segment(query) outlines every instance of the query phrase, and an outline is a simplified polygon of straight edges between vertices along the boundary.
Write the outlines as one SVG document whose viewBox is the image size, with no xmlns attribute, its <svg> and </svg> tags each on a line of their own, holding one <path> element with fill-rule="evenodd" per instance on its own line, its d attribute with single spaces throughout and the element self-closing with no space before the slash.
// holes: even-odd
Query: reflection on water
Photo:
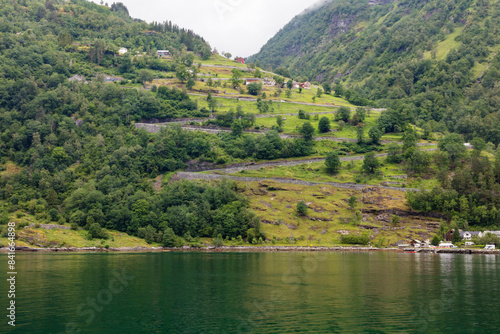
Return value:
<svg viewBox="0 0 500 334">
<path fill-rule="evenodd" d="M 495 307 L 500 297 L 498 257 L 493 255 L 410 254 L 373 252 L 369 253 L 169 253 L 145 254 L 18 254 L 17 311 L 17 325 L 13 333 L 99 333 L 404 333 L 494 333 L 500 326 L 500 320 Z M 1 281 L 0 288 L 5 291 L 7 284 Z"/>
</svg>

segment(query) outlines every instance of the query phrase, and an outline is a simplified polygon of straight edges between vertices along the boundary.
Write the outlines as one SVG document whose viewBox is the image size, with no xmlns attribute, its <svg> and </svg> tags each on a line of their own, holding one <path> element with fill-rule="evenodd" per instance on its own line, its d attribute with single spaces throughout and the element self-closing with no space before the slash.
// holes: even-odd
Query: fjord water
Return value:
<svg viewBox="0 0 500 334">
<path fill-rule="evenodd" d="M 0 332 L 23 333 L 283 333 L 497 333 L 500 329 L 500 315 L 497 308 L 500 300 L 500 257 L 492 255 L 453 255 L 386 253 L 204 253 L 82 254 L 18 254 L 17 259 L 17 285 L 16 289 L 17 325 L 14 329 L 6 327 L 5 314 Z M 3 279 L 0 285 L 2 294 L 9 289 Z"/>
</svg>

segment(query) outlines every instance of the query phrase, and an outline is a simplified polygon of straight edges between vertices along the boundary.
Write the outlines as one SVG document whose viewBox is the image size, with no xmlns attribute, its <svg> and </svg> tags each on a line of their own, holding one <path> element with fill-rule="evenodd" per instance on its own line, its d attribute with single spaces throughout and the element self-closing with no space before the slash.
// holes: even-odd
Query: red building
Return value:
<svg viewBox="0 0 500 334">
<path fill-rule="evenodd" d="M 236 59 L 236 61 L 242 64 L 245 64 L 245 59 L 241 57 L 240 57 Z"/>
</svg>

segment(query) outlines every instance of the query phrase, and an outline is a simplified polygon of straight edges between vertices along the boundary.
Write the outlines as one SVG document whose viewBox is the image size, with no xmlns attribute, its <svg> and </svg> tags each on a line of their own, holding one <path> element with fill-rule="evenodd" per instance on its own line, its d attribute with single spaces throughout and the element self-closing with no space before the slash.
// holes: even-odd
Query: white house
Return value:
<svg viewBox="0 0 500 334">
<path fill-rule="evenodd" d="M 460 235 L 462 239 L 466 241 L 470 241 L 474 236 L 481 237 L 482 235 L 482 233 L 478 231 L 464 231 L 460 230 Z"/>
<path fill-rule="evenodd" d="M 119 54 L 122 55 L 128 52 L 128 49 L 123 47 L 121 47 L 118 51 Z"/>
<path fill-rule="evenodd" d="M 260 79 L 248 78 L 246 79 L 245 80 L 245 85 L 248 85 L 254 83 L 259 83 L 260 81 Z"/>
<path fill-rule="evenodd" d="M 270 78 L 264 78 L 263 81 L 263 86 L 267 86 L 272 87 L 276 86 L 276 81 Z"/>
<path fill-rule="evenodd" d="M 440 248 L 454 248 L 454 247 L 453 243 L 447 242 L 441 242 L 439 245 Z"/>
<path fill-rule="evenodd" d="M 169 56 L 170 54 L 168 50 L 157 50 L 157 56 L 160 57 Z"/>
<path fill-rule="evenodd" d="M 495 250 L 495 245 L 493 244 L 489 244 L 487 245 L 486 245 L 484 249 L 487 250 Z"/>
<path fill-rule="evenodd" d="M 475 245 L 475 243 L 471 241 L 466 241 L 465 244 L 465 246 L 471 246 Z"/>
</svg>

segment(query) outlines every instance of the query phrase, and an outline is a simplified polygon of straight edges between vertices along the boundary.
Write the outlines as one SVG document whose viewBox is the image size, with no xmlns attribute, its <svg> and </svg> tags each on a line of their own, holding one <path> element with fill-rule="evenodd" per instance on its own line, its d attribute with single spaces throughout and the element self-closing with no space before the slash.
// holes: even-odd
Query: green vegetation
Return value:
<svg viewBox="0 0 500 334">
<path fill-rule="evenodd" d="M 476 225 L 485 227 L 498 225 L 500 221 L 500 215 L 497 207 L 500 207 L 499 197 L 495 195 L 500 189 L 499 169 L 500 163 L 500 154 L 497 153 L 493 164 L 488 156 L 483 156 L 474 151 L 469 154 L 462 152 L 463 145 L 457 146 L 455 134 L 451 134 L 440 141 L 441 153 L 435 157 L 439 160 L 440 169 L 436 176 L 440 184 L 431 191 L 408 193 L 408 200 L 411 207 L 417 210 L 425 212 L 436 211 L 443 212 L 448 218 L 457 222 L 460 228 Z"/>
<path fill-rule="evenodd" d="M 92 79 L 96 73 L 121 74 L 127 80 L 138 80 L 141 84 L 151 79 L 149 71 L 181 69 L 188 73 L 184 79 L 190 80 L 195 52 L 206 58 L 211 56 L 210 46 L 196 35 L 169 23 L 151 24 L 131 19 L 123 5 L 114 5 L 110 8 L 85 1 L 29 1 L 8 3 L 0 9 L 3 17 L 10 17 L 8 25 L 4 25 L 1 32 L 0 65 L 2 69 L 0 107 L 0 210 L 3 223 L 12 218 L 12 213 L 33 215 L 35 223 L 54 222 L 71 225 L 72 230 L 63 232 L 76 237 L 82 227 L 89 242 L 100 240 L 110 246 L 116 231 L 143 238 L 149 243 L 163 242 L 163 233 L 169 228 L 185 239 L 218 236 L 233 238 L 246 235 L 248 229 L 259 230 L 258 221 L 249 209 L 247 200 L 237 193 L 234 185 L 226 182 L 210 185 L 204 185 L 185 181 L 162 185 L 161 174 L 184 168 L 193 158 L 215 163 L 228 154 L 218 136 L 183 131 L 178 127 L 167 128 L 157 134 L 134 130 L 133 123 L 142 119 L 187 116 L 208 116 L 208 110 L 199 108 L 187 94 L 178 89 L 159 87 L 155 93 L 105 82 L 102 76 Z M 169 49 L 176 63 L 166 64 L 156 57 L 156 49 Z M 117 55 L 117 47 L 126 46 L 130 51 L 124 56 Z M 67 79 L 75 75 L 86 76 L 88 83 L 79 77 L 72 81 Z M 279 137 L 278 148 L 286 144 Z M 81 245 L 75 238 L 70 244 Z M 71 44 L 73 38 L 80 44 Z"/>
<path fill-rule="evenodd" d="M 400 239 L 410 239 L 419 235 L 421 239 L 431 238 L 435 230 L 426 226 L 422 222 L 402 217 L 397 230 L 392 228 L 389 222 L 379 220 L 378 215 L 388 211 L 405 211 L 410 209 L 404 202 L 404 193 L 399 191 L 379 190 L 364 192 L 341 189 L 326 185 L 304 186 L 269 181 L 240 183 L 245 189 L 245 194 L 250 197 L 251 206 L 262 221 L 261 226 L 261 231 L 265 236 L 265 242 L 269 244 L 298 246 L 339 245 L 362 245 L 368 243 L 372 245 L 381 247 L 394 246 Z M 307 216 L 297 215 L 297 206 L 301 201 L 308 205 Z M 353 196 L 358 197 L 357 212 L 353 211 L 348 205 L 348 200 Z M 432 222 L 436 220 L 423 215 L 422 219 Z M 349 240 L 355 240 L 353 244 L 345 242 Z M 353 237 L 344 237 L 348 235 Z"/>
<path fill-rule="evenodd" d="M 228 55 L 213 54 L 209 45 L 200 37 L 169 22 L 149 24 L 129 17 L 127 8 L 119 3 L 108 7 L 80 0 L 26 1 L 6 3 L 0 11 L 8 20 L 0 28 L 0 226 L 13 219 L 24 227 L 30 220 L 34 225 L 20 231 L 22 243 L 44 247 L 61 245 L 110 247 L 138 245 L 155 246 L 266 244 L 371 244 L 386 246 L 417 232 L 430 237 L 431 229 L 423 226 L 396 234 L 388 225 L 411 227 L 412 220 L 397 216 L 380 219 L 378 210 L 409 211 L 402 193 L 368 190 L 368 194 L 320 186 L 307 189 L 303 187 L 229 182 L 192 182 L 179 180 L 175 172 L 185 169 L 210 169 L 222 164 L 308 157 L 327 156 L 324 163 L 243 171 L 244 176 L 291 178 L 314 181 L 349 182 L 419 188 L 436 190 L 407 194 L 410 207 L 424 212 L 441 211 L 457 226 L 496 224 L 499 220 L 497 190 L 500 179 L 500 155 L 491 163 L 499 138 L 495 127 L 498 123 L 495 85 L 500 67 L 500 59 L 492 58 L 480 82 L 471 82 L 471 71 L 480 59 L 489 59 L 481 41 L 471 41 L 473 30 L 493 49 L 498 42 L 492 31 L 497 19 L 477 18 L 477 11 L 470 14 L 476 19 L 469 29 L 455 30 L 456 51 L 428 59 L 416 51 L 427 40 L 430 49 L 453 43 L 449 36 L 457 23 L 440 24 L 445 14 L 439 11 L 429 17 L 425 28 L 413 15 L 402 15 L 404 6 L 368 6 L 360 1 L 327 3 L 330 9 L 342 4 L 359 22 L 347 22 L 347 33 L 337 33 L 327 55 L 317 62 L 316 54 L 324 51 L 321 47 L 304 55 L 304 69 L 298 69 L 291 57 L 282 57 L 291 67 L 274 66 L 276 74 L 267 73 L 254 64 L 242 65 Z M 185 131 L 178 125 L 168 126 L 155 134 L 136 129 L 133 123 L 154 120 L 162 121 L 183 117 L 204 118 L 204 124 L 232 130 L 215 134 Z M 437 154 L 418 149 L 418 141 L 440 139 Z M 254 83 L 243 85 L 245 78 L 271 77 L 278 83 L 275 87 Z M 352 142 L 313 141 L 317 135 L 358 139 Z M 72 230 L 43 230 L 38 224 L 53 222 L 68 227 Z M 406 26 L 422 28 L 418 34 L 430 33 L 421 41 L 407 31 Z M 292 75 L 299 81 L 314 81 L 311 89 L 294 87 Z M 386 111 L 350 107 L 354 105 L 389 106 Z M 364 160 L 341 162 L 341 156 L 366 155 Z M 331 65 L 348 74 L 335 81 Z M 358 24 L 359 31 L 350 30 L 352 24 L 373 21 L 381 25 Z M 463 140 L 471 141 L 474 150 L 468 155 Z M 403 141 L 403 145 L 381 145 L 385 140 Z M 316 67 L 322 67 L 321 86 L 317 83 Z M 158 58 L 156 51 L 168 49 L 171 54 Z M 248 133 L 246 129 L 263 130 L 264 134 Z M 377 158 L 374 154 L 388 152 L 387 158 Z M 293 140 L 280 134 L 301 135 Z M 339 18 L 324 11 L 324 18 Z M 120 47 L 127 47 L 128 53 L 118 53 Z M 315 10 L 304 15 L 313 19 Z M 427 5 L 414 5 L 425 11 Z M 455 15 L 463 9 L 450 9 Z"/>
<path fill-rule="evenodd" d="M 497 91 L 496 83 L 500 77 L 500 39 L 496 32 L 500 24 L 500 2 L 459 0 L 445 2 L 437 0 L 425 1 L 381 1 L 368 6 L 364 0 L 339 0 L 328 2 L 296 17 L 271 39 L 257 55 L 250 57 L 249 61 L 258 62 L 267 68 L 283 71 L 300 81 L 305 80 L 333 85 L 333 95 L 344 99 L 356 105 L 376 105 L 390 109 L 383 112 L 378 123 L 378 129 L 386 133 L 400 132 L 408 123 L 445 135 L 448 131 L 462 134 L 467 143 L 475 137 L 480 137 L 496 146 L 500 143 Z M 338 117 L 345 122 L 348 117 Z"/>
</svg>

